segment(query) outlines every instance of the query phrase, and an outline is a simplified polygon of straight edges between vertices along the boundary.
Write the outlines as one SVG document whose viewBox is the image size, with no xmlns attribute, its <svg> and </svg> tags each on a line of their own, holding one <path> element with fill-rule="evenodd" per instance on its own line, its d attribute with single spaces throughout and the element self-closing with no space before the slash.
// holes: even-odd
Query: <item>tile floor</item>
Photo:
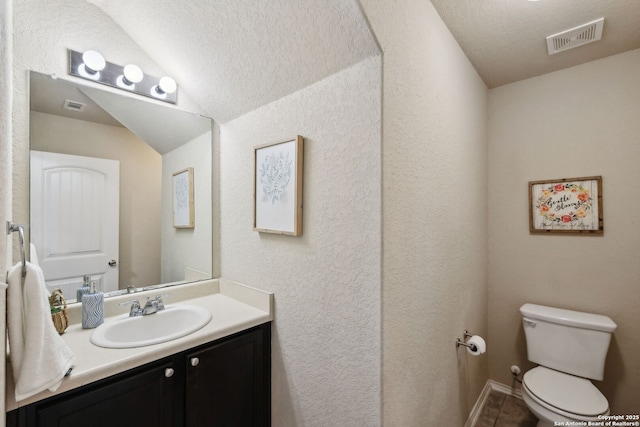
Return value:
<svg viewBox="0 0 640 427">
<path fill-rule="evenodd" d="M 475 427 L 535 427 L 538 421 L 536 417 L 532 414 L 522 400 L 506 394 L 492 390 L 487 400 Z"/>
</svg>

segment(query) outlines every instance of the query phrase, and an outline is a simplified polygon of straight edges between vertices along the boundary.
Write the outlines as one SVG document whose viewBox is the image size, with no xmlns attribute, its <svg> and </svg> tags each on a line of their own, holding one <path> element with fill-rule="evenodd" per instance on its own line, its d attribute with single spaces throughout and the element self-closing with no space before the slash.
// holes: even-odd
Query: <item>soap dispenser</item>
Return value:
<svg viewBox="0 0 640 427">
<path fill-rule="evenodd" d="M 102 292 L 97 289 L 96 281 L 92 281 L 90 287 L 90 291 L 82 295 L 81 299 L 82 303 L 82 327 L 86 329 L 95 328 L 104 322 L 104 297 Z"/>
<path fill-rule="evenodd" d="M 85 275 L 83 278 L 83 285 L 77 289 L 77 296 L 76 300 L 77 302 L 81 302 L 82 300 L 82 296 L 90 291 L 90 275 Z"/>
</svg>

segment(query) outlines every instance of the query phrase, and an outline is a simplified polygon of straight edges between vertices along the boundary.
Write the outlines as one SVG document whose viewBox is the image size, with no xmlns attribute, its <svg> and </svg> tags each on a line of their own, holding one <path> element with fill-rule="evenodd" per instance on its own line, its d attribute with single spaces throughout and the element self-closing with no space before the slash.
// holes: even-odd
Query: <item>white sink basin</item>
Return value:
<svg viewBox="0 0 640 427">
<path fill-rule="evenodd" d="M 90 338 L 91 342 L 97 346 L 109 348 L 124 348 L 141 347 L 169 341 L 188 335 L 202 328 L 211 321 L 212 315 L 208 310 L 198 306 L 184 305 L 171 305 L 156 313 L 144 316 L 130 317 L 127 313 L 112 320 L 106 321 L 95 329 Z"/>
</svg>

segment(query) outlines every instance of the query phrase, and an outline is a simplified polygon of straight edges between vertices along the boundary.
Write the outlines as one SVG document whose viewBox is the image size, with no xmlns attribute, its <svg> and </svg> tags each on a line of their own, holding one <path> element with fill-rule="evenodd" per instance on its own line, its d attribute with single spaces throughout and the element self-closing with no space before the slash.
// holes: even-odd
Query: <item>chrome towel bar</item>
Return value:
<svg viewBox="0 0 640 427">
<path fill-rule="evenodd" d="M 24 278 L 26 275 L 26 259 L 25 248 L 24 229 L 24 225 L 20 224 L 14 224 L 8 221 L 7 220 L 6 225 L 7 235 L 14 232 L 18 232 L 21 255 L 22 269 L 22 277 Z"/>
</svg>

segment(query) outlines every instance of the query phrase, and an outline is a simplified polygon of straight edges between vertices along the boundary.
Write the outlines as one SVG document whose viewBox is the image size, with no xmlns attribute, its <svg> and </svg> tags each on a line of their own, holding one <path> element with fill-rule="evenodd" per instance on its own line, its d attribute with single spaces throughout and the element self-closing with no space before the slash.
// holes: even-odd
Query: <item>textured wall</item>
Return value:
<svg viewBox="0 0 640 427">
<path fill-rule="evenodd" d="M 429 1 L 389 2 L 385 0 L 362 0 L 362 6 L 384 51 L 383 136 L 383 368 L 383 418 L 385 426 L 463 425 L 488 376 L 487 359 L 495 351 L 489 341 L 489 355 L 469 358 L 463 348 L 456 350 L 454 343 L 456 337 L 461 337 L 464 329 L 483 335 L 487 332 L 486 296 L 487 292 L 486 248 L 487 244 L 487 143 L 486 138 L 487 90 Z"/>
<path fill-rule="evenodd" d="M 12 25 L 12 0 L 0 0 L 0 225 L 11 219 L 11 173 L 12 169 L 11 164 L 12 154 L 11 133 L 12 77 Z M 4 414 L 5 408 L 5 347 L 6 339 L 0 343 L 0 414 Z M 0 262 L 5 268 L 0 269 L 3 273 L 0 283 L 4 283 L 6 279 L 3 275 L 10 263 L 7 249 L 10 245 L 8 235 L 0 239 Z M 6 331 L 6 295 L 5 291 L 0 291 L 0 335 L 5 336 Z M 5 416 L 0 416 L 0 427 L 5 426 Z"/>
<path fill-rule="evenodd" d="M 30 137 L 31 147 L 36 150 L 118 160 L 120 165 L 120 184 L 119 286 L 124 289 L 128 285 L 143 286 L 160 283 L 161 268 L 160 264 L 161 246 L 161 189 L 162 157 L 149 146 L 125 128 L 105 125 L 47 114 L 32 112 L 30 116 Z"/>
<path fill-rule="evenodd" d="M 527 360 L 525 343 L 518 309 L 525 301 L 609 315 L 618 325 L 609 351 L 603 383 L 595 382 L 609 400 L 613 414 L 638 414 L 640 390 L 640 342 L 638 330 L 640 259 L 640 200 L 635 195 L 640 192 L 640 146 L 637 141 L 640 130 L 640 49 L 576 67 L 495 89 L 490 92 L 490 171 L 489 224 L 490 248 L 489 327 L 490 339 L 499 350 L 490 357 L 490 378 L 510 384 L 509 366 L 514 363 L 528 368 L 532 366 Z M 528 181 L 603 175 L 604 236 L 564 236 L 530 235 L 528 231 Z"/>
<path fill-rule="evenodd" d="M 275 292 L 276 315 L 273 331 L 273 426 L 374 426 L 380 424 L 380 351 L 381 155 L 380 150 L 381 72 L 380 57 L 373 57 L 304 89 L 221 126 L 221 145 L 222 277 Z M 253 232 L 253 146 L 292 138 L 297 134 L 304 136 L 304 205 L 303 236 L 295 237 Z"/>
</svg>

